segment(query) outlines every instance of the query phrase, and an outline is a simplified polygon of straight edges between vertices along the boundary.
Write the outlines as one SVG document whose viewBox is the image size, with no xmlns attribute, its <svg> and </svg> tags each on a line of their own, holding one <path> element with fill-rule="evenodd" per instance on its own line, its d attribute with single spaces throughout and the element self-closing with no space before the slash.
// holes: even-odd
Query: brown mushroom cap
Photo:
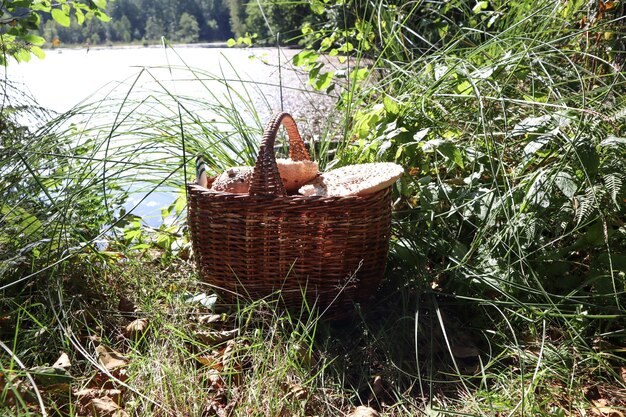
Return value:
<svg viewBox="0 0 626 417">
<path fill-rule="evenodd" d="M 400 165 L 393 163 L 365 163 L 367 164 L 350 165 L 323 173 L 317 178 L 299 189 L 300 193 L 307 196 L 360 196 L 373 193 L 383 189 L 393 184 L 403 174 L 403 169 Z"/>
<path fill-rule="evenodd" d="M 245 166 L 235 167 L 226 170 L 216 177 L 211 187 L 212 190 L 233 193 L 248 193 L 250 183 L 253 173 L 253 167 Z"/>
<path fill-rule="evenodd" d="M 302 186 L 315 178 L 318 174 L 318 166 L 316 162 L 308 160 L 296 161 L 289 159 L 280 158 L 276 160 L 279 173 L 285 187 L 286 191 L 291 193 L 297 191 Z"/>
</svg>

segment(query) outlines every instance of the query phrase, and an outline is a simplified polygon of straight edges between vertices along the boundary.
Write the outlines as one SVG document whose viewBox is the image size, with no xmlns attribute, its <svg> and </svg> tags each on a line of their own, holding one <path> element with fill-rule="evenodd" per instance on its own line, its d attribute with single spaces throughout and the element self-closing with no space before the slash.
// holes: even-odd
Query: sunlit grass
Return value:
<svg viewBox="0 0 626 417">
<path fill-rule="evenodd" d="M 3 312 L 12 324 L 0 324 L 2 340 L 27 368 L 53 363 L 61 350 L 73 352 L 73 388 L 87 386 L 99 374 L 124 391 L 123 408 L 134 415 L 197 415 L 224 410 L 233 415 L 343 415 L 356 405 L 369 405 L 385 415 L 562 416 L 624 412 L 624 241 L 625 74 L 606 49 L 581 48 L 589 33 L 564 18 L 560 3 L 542 2 L 526 14 L 527 1 L 498 12 L 494 25 L 456 26 L 450 19 L 444 36 L 418 39 L 413 25 L 418 16 L 442 17 L 443 11 L 411 6 L 401 18 L 381 0 L 373 4 L 371 22 L 380 42 L 375 53 L 358 55 L 373 71 L 364 83 L 338 80 L 338 110 L 310 117 L 327 122 L 306 133 L 321 140 L 311 154 L 325 162 L 329 147 L 339 147 L 334 164 L 390 159 L 404 165 L 407 173 L 395 189 L 394 233 L 386 282 L 372 301 L 357 308 L 349 321 L 328 324 L 312 313 L 283 312 L 267 301 L 221 309 L 215 323 L 204 322 L 211 309 L 188 302 L 188 295 L 211 294 L 211 288 L 198 280 L 189 257 L 188 232 L 184 220 L 184 182 L 193 179 L 193 157 L 202 152 L 214 174 L 233 165 L 253 165 L 263 125 L 272 105 L 264 95 L 264 83 L 238 81 L 235 67 L 215 73 L 179 65 L 144 69 L 104 94 L 104 98 L 85 103 L 8 147 L 20 150 L 0 161 L 1 187 L 6 193 L 0 223 L 9 226 L 1 233 Z M 130 188 L 145 195 L 171 189 L 173 202 L 163 226 L 148 228 L 135 216 L 137 205 L 121 209 Z M 120 351 L 128 358 L 124 378 L 104 372 L 94 350 L 100 343 Z M 81 415 L 80 402 L 67 393 L 45 398 L 50 408 L 71 403 L 60 414 Z M 134 318 L 145 318 L 150 324 L 143 338 L 132 340 L 123 329 Z M 32 397 L 0 379 L 17 400 L 12 407 L 27 416 Z M 8 354 L 2 354 L 2 374 L 27 378 Z M 231 339 L 215 343 L 206 332 L 226 332 L 239 329 Z M 202 92 L 201 97 L 180 93 L 189 82 Z M 592 29 L 597 34 L 617 23 L 609 20 Z M 464 20 L 469 22 L 477 13 L 460 8 Z M 122 299 L 130 299 L 135 311 L 121 309 Z"/>
</svg>

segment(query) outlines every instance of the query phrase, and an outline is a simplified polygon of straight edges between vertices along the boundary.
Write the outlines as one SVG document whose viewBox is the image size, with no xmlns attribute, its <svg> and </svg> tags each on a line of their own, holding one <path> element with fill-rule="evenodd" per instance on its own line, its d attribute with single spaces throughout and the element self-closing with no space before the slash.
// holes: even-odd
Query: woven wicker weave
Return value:
<svg viewBox="0 0 626 417">
<path fill-rule="evenodd" d="M 266 127 L 255 166 L 249 194 L 233 194 L 209 190 L 194 184 L 188 184 L 188 219 L 197 266 L 204 280 L 221 290 L 222 296 L 232 300 L 234 296 L 256 299 L 279 293 L 287 307 L 302 307 L 304 293 L 309 305 L 325 309 L 330 316 L 336 317 L 351 312 L 353 303 L 366 301 L 377 288 L 383 276 L 387 258 L 391 221 L 391 200 L 390 187 L 366 196 L 331 197 L 287 195 L 278 173 L 274 152 L 274 143 L 278 129 L 282 123 L 288 133 L 290 158 L 297 160 L 310 159 L 293 119 L 288 113 L 279 113 L 273 117 Z M 214 179 L 209 178 L 209 188 Z"/>
</svg>

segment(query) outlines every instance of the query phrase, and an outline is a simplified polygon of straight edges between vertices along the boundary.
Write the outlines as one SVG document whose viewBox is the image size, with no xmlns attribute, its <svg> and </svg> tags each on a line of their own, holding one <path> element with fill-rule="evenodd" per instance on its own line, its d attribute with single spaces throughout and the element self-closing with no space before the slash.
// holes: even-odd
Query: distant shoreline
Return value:
<svg viewBox="0 0 626 417">
<path fill-rule="evenodd" d="M 63 44 L 63 46 L 55 47 L 48 46 L 44 47 L 45 51 L 81 50 L 99 50 L 122 49 L 145 48 L 162 48 L 164 44 L 158 43 L 149 44 L 137 43 L 132 44 L 114 44 L 106 45 L 100 44 L 92 46 L 88 46 L 84 44 Z M 171 44 L 171 47 L 176 48 L 213 48 L 217 49 L 221 48 L 236 49 L 252 49 L 259 48 L 263 49 L 275 47 L 271 45 L 263 45 L 247 47 L 237 46 L 229 47 L 226 41 L 221 41 L 219 42 L 180 43 L 175 43 Z M 284 46 L 283 44 L 282 49 L 298 49 L 298 46 Z"/>
<path fill-rule="evenodd" d="M 101 44 L 90 46 L 83 44 L 63 44 L 62 46 L 56 47 L 47 46 L 43 49 L 47 51 L 70 50 L 86 50 L 84 49 L 97 50 L 124 49 L 143 48 L 162 48 L 163 44 L 159 43 L 149 44 L 136 43 L 134 44 L 115 44 L 105 45 Z M 227 42 L 214 42 L 192 43 L 171 44 L 172 47 L 179 48 L 228 48 Z"/>
</svg>

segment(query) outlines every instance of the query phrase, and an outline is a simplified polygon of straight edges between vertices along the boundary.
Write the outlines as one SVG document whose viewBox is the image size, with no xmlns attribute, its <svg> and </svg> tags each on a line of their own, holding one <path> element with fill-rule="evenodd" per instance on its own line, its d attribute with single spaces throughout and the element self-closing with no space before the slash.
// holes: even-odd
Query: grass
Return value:
<svg viewBox="0 0 626 417">
<path fill-rule="evenodd" d="M 210 294 L 210 289 L 196 278 L 191 262 L 180 260 L 162 262 L 159 250 L 112 265 L 106 282 L 99 270 L 68 272 L 64 283 L 49 286 L 63 291 L 48 291 L 36 298 L 48 300 L 44 305 L 23 303 L 9 314 L 17 318 L 14 325 L 3 326 L 3 333 L 23 362 L 42 364 L 38 370 L 29 368 L 50 414 L 57 407 L 62 415 L 86 415 L 93 398 L 114 398 L 129 415 L 197 415 L 225 413 L 231 415 L 339 415 L 362 403 L 383 411 L 387 416 L 418 415 L 428 410 L 435 415 L 576 415 L 593 412 L 593 404 L 605 399 L 613 410 L 621 410 L 624 388 L 615 385 L 614 353 L 605 346 L 585 346 L 543 318 L 528 321 L 526 334 L 511 318 L 503 322 L 506 306 L 485 304 L 484 300 L 462 300 L 432 291 L 417 297 L 413 290 L 383 291 L 379 300 L 362 314 L 342 323 L 319 321 L 314 315 L 299 318 L 278 309 L 268 300 L 240 307 L 215 304 L 209 308 L 189 299 L 188 294 Z M 17 392 L 9 393 L 5 403 L 12 415 L 38 415 L 25 372 L 3 359 L 4 388 L 15 384 Z M 57 360 L 61 351 L 69 355 L 71 366 L 51 384 L 39 376 Z M 121 368 L 107 369 L 98 353 L 98 345 L 117 351 L 126 358 Z M 147 320 L 146 329 L 131 336 L 125 328 L 136 319 Z M 34 339 L 47 348 L 32 349 Z"/>
<path fill-rule="evenodd" d="M 343 322 L 329 322 L 311 312 L 282 312 L 271 299 L 233 306 L 213 302 L 212 291 L 194 272 L 184 215 L 184 171 L 189 177 L 194 155 L 202 151 L 215 173 L 231 165 L 252 164 L 269 100 L 255 101 L 260 84 L 237 82 L 238 72 L 225 67 L 219 75 L 185 66 L 167 49 L 172 66 L 146 69 L 103 94 L 107 99 L 89 101 L 45 125 L 40 131 L 4 134 L 2 154 L 0 188 L 5 193 L 0 220 L 0 342 L 0 410 L 7 415 L 41 415 L 40 401 L 50 415 L 126 414 L 140 416 L 199 415 L 345 416 L 357 405 L 368 405 L 386 416 L 618 416 L 626 413 L 626 368 L 624 318 L 624 195 L 625 75 L 611 40 L 590 43 L 596 34 L 620 30 L 621 18 L 606 18 L 585 29 L 574 25 L 579 12 L 565 12 L 561 3 L 541 2 L 528 14 L 525 2 L 479 13 L 435 3 L 407 9 L 385 8 L 380 0 L 370 21 L 379 43 L 376 56 L 363 56 L 370 78 L 334 78 L 338 118 L 315 128 L 303 122 L 304 132 L 320 137 L 322 150 L 341 138 L 333 165 L 381 160 L 403 164 L 407 173 L 394 189 L 395 211 L 387 278 L 374 299 Z M 175 195 L 161 226 L 147 227 L 132 208 L 122 208 L 130 187 L 149 193 L 169 187 Z M 206 93 L 202 100 L 180 93 L 187 82 Z M 62 351 L 68 355 L 71 365 L 53 368 Z M 16 114 L 32 106 L 3 107 L 3 115 Z M 123 357 L 115 368 L 109 358 L 113 350 Z M 367 35 L 353 39 L 363 47 Z M 424 39 L 414 37 L 417 26 Z"/>
</svg>

